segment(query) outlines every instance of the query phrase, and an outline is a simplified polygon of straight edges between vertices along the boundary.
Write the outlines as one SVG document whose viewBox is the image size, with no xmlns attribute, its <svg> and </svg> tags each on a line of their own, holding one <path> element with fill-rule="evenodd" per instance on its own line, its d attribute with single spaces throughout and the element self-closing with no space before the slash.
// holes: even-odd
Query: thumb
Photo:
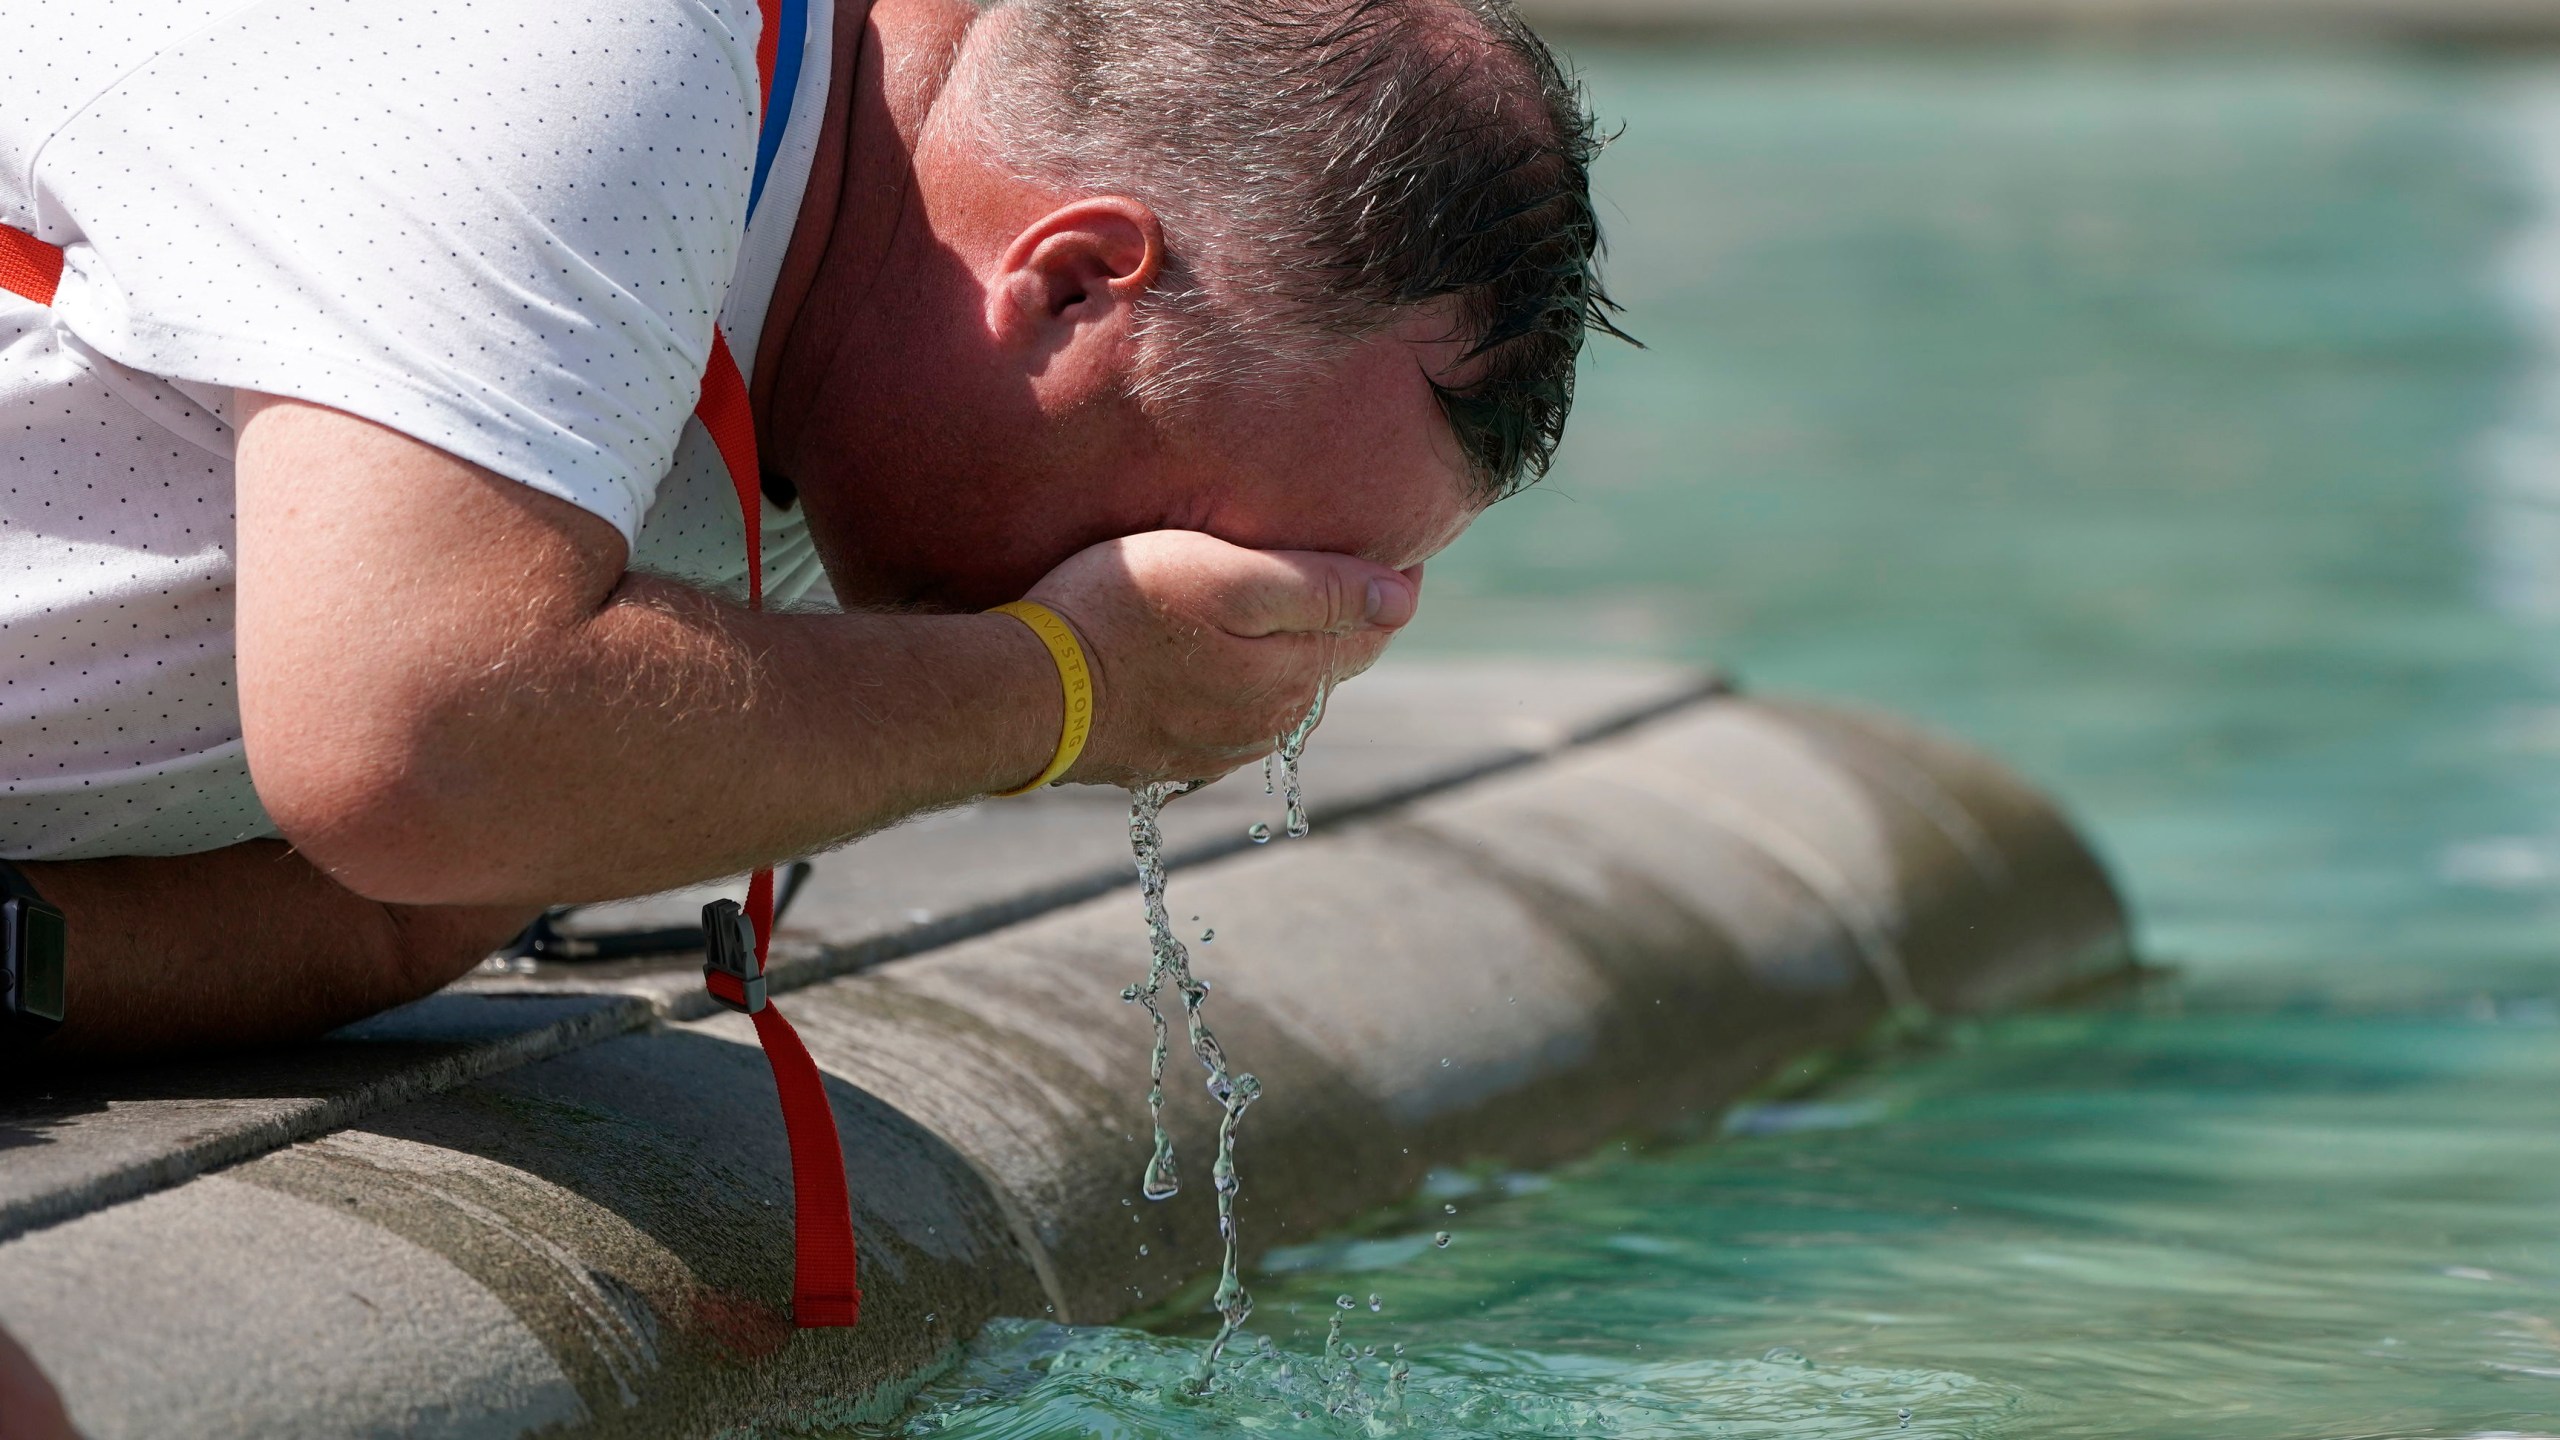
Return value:
<svg viewBox="0 0 2560 1440">
<path fill-rule="evenodd" d="M 1218 624 L 1229 633 L 1246 639 L 1285 633 L 1347 633 L 1366 629 L 1395 630 L 1414 616 L 1418 598 L 1418 584 L 1403 573 L 1349 555 L 1307 551 L 1249 551 L 1240 582 L 1227 592 Z"/>
</svg>

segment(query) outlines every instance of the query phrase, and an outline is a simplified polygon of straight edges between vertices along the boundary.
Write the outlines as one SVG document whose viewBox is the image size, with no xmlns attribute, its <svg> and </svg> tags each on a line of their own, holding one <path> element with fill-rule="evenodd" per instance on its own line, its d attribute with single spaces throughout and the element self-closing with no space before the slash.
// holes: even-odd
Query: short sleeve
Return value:
<svg viewBox="0 0 2560 1440">
<path fill-rule="evenodd" d="M 744 229 L 757 119 L 754 0 L 472 0 L 390 5 L 374 0 L 282 0 L 245 6 L 165 47 L 100 93 L 45 142 L 31 178 L 47 228 L 75 231 L 58 319 L 116 361 L 175 380 L 281 393 L 359 414 L 594 512 L 633 538 L 690 415 Z"/>
</svg>

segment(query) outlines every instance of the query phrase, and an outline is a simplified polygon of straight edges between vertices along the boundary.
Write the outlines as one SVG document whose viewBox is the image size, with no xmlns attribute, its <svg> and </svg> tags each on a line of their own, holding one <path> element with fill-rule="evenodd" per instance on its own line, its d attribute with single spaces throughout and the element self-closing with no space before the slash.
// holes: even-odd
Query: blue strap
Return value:
<svg viewBox="0 0 2560 1440">
<path fill-rule="evenodd" d="M 770 104 L 762 122 L 751 188 L 748 216 L 751 221 L 788 125 L 806 43 L 807 0 L 782 0 Z"/>
</svg>

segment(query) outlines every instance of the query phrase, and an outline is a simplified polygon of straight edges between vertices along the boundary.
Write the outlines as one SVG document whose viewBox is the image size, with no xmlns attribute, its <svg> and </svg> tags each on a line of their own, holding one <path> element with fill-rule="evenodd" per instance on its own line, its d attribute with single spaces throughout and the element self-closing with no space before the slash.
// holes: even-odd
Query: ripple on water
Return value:
<svg viewBox="0 0 2560 1440">
<path fill-rule="evenodd" d="M 1191 1437 L 1204 1434 L 1453 1437 L 1568 1435 L 1648 1440 L 1652 1437 L 1783 1438 L 1977 1435 L 2016 1418 L 2024 1399 L 2015 1391 L 1951 1371 L 1807 1365 L 1799 1360 L 1641 1360 L 1475 1345 L 1346 1363 L 1280 1348 L 1235 1355 L 1206 1394 L 1193 1393 L 1199 1343 L 1121 1329 L 1065 1327 L 1044 1322 L 998 1321 L 978 1339 L 957 1371 L 932 1386 L 894 1424 L 857 1433 L 869 1436 L 939 1436 L 1013 1440 L 1037 1436 Z M 1394 1363 L 1410 1364 L 1410 1376 L 1399 1392 L 1388 1376 Z"/>
</svg>

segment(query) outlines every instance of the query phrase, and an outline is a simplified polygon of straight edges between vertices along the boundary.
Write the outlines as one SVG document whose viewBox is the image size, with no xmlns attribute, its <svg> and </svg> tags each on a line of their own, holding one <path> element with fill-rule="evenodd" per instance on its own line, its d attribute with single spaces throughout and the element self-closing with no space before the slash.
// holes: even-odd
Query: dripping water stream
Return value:
<svg viewBox="0 0 2560 1440">
<path fill-rule="evenodd" d="M 1310 829 L 1303 802 L 1299 762 L 1306 744 L 1322 718 L 1329 693 L 1329 686 L 1321 686 L 1309 711 L 1289 735 L 1281 739 L 1273 752 L 1264 762 L 1265 794 L 1270 795 L 1275 792 L 1274 771 L 1278 770 L 1285 817 L 1285 833 L 1292 839 L 1307 837 Z M 1249 837 L 1260 843 L 1268 839 L 1267 827 L 1258 823 L 1249 830 Z"/>
<path fill-rule="evenodd" d="M 1162 994 L 1169 984 L 1181 1006 L 1189 1045 L 1206 1073 L 1206 1087 L 1222 1110 L 1211 1174 L 1222 1250 L 1220 1276 L 1211 1303 L 1221 1318 L 1218 1330 L 1203 1356 L 1196 1379 L 1205 1383 L 1228 1344 L 1251 1314 L 1254 1301 L 1240 1280 L 1240 1246 L 1233 1205 L 1241 1187 L 1235 1163 L 1235 1140 L 1241 1118 L 1262 1092 L 1253 1074 L 1232 1072 L 1220 1044 L 1202 1016 L 1202 1003 L 1210 987 L 1192 974 L 1188 948 L 1174 931 L 1167 902 L 1161 815 L 1164 804 L 1195 787 L 1192 782 L 1162 782 L 1133 790 L 1129 829 L 1150 943 L 1150 964 L 1145 982 L 1123 989 L 1122 1000 L 1144 1006 L 1154 1029 L 1148 1095 L 1153 1147 L 1141 1178 L 1141 1193 L 1150 1201 L 1168 1200 L 1180 1192 L 1180 1178 L 1173 1143 L 1164 1121 L 1164 1081 L 1171 1036 Z M 1286 835 L 1301 839 L 1309 833 L 1299 778 L 1299 758 L 1323 714 L 1329 684 L 1323 684 L 1305 717 L 1277 746 L 1265 765 L 1266 793 L 1273 792 L 1275 766 L 1284 798 Z M 1269 839 L 1268 826 L 1257 822 L 1250 833 L 1257 844 Z"/>
</svg>

